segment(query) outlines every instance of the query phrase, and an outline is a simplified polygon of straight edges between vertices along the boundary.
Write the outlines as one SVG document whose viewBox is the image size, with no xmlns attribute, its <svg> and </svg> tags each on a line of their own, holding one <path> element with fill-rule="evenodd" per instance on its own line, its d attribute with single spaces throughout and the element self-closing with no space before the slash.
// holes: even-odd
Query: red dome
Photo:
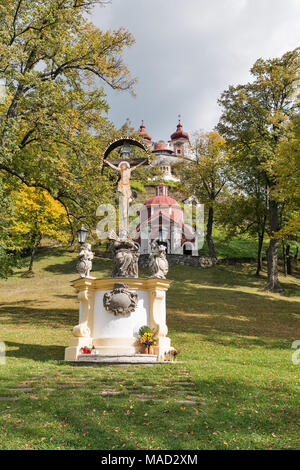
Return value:
<svg viewBox="0 0 300 470">
<path fill-rule="evenodd" d="M 176 200 L 168 196 L 164 195 L 158 195 L 160 196 L 155 196 L 151 198 L 145 202 L 145 206 L 159 205 L 162 206 L 176 206 L 180 207 Z"/>
<path fill-rule="evenodd" d="M 171 135 L 171 140 L 184 139 L 185 139 L 189 140 L 189 136 L 188 133 L 184 132 L 180 120 L 177 126 L 177 130 Z"/>
<path fill-rule="evenodd" d="M 170 150 L 168 149 L 168 145 L 167 143 L 163 141 L 158 141 L 160 142 L 155 143 L 154 147 L 154 151 L 159 150 Z"/>
<path fill-rule="evenodd" d="M 149 143 L 152 139 L 151 135 L 150 134 L 146 132 L 146 128 L 144 124 L 144 122 L 142 119 L 142 123 L 140 127 L 140 135 L 143 139 L 149 141 Z"/>
</svg>

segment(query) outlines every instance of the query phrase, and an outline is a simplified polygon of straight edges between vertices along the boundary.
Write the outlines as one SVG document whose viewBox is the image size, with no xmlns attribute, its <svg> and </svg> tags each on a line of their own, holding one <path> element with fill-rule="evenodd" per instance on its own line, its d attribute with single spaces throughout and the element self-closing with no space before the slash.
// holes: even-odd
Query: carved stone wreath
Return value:
<svg viewBox="0 0 300 470">
<path fill-rule="evenodd" d="M 115 283 L 113 290 L 104 294 L 103 301 L 104 308 L 110 313 L 114 314 L 115 316 L 120 315 L 127 315 L 135 311 L 138 301 L 138 297 L 137 293 L 130 292 L 127 285 L 124 283 Z"/>
</svg>

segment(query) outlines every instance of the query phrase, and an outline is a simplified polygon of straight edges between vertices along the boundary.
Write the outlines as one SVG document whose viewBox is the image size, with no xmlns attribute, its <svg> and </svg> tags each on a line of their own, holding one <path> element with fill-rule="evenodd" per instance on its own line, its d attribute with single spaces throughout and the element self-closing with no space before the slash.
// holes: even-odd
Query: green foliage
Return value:
<svg viewBox="0 0 300 470">
<path fill-rule="evenodd" d="M 194 196 L 206 206 L 207 212 L 206 240 L 209 248 L 209 256 L 216 258 L 216 253 L 212 236 L 214 220 L 214 210 L 225 189 L 229 179 L 230 169 L 230 152 L 226 151 L 225 141 L 216 131 L 205 134 L 201 132 L 194 133 L 193 149 L 196 159 L 191 161 L 183 161 L 176 165 L 176 173 L 180 178 L 182 190 L 186 196 Z"/>
<path fill-rule="evenodd" d="M 92 12 L 92 6 L 104 3 L 100 1 L 46 0 L 37 3 L 30 0 L 4 0 L 0 7 L 0 52 L 1 56 L 0 77 L 6 81 L 6 100 L 0 106 L 0 171 L 8 177 L 18 179 L 30 187 L 39 187 L 46 190 L 64 205 L 71 225 L 76 219 L 86 219 L 88 225 L 95 225 L 95 213 L 97 205 L 103 201 L 108 201 L 111 195 L 111 185 L 105 176 L 100 176 L 101 155 L 113 126 L 104 115 L 108 109 L 103 87 L 104 83 L 118 90 L 132 90 L 134 83 L 126 66 L 121 59 L 124 49 L 134 43 L 131 33 L 122 28 L 116 31 L 102 31 L 87 19 L 87 14 Z"/>
<path fill-rule="evenodd" d="M 145 193 L 145 189 L 143 183 L 141 181 L 131 180 L 130 182 L 131 188 L 139 192 Z"/>
<path fill-rule="evenodd" d="M 213 231 L 213 237 L 218 258 L 252 258 L 253 262 L 257 257 L 257 238 L 253 235 L 247 232 L 242 233 L 240 232 L 236 235 L 234 234 L 234 230 L 231 232 L 224 230 L 223 226 L 216 224 Z M 200 255 L 209 255 L 207 244 L 205 241 L 202 249 L 198 251 Z M 268 238 L 264 239 L 262 254 L 265 259 L 268 245 Z"/>
<path fill-rule="evenodd" d="M 230 154 L 226 151 L 225 140 L 216 132 L 203 133 L 199 132 L 194 135 L 192 148 L 196 156 L 195 161 L 186 161 L 177 165 L 177 174 L 180 178 L 182 185 L 182 189 L 187 196 L 194 195 L 203 203 L 211 207 L 220 196 L 223 189 L 228 179 L 230 167 Z"/>
<path fill-rule="evenodd" d="M 273 190 L 273 195 L 279 202 L 283 202 L 288 208 L 288 213 L 284 214 L 283 221 L 280 231 L 275 236 L 279 238 L 294 238 L 300 235 L 300 116 L 298 115 L 291 121 L 287 138 L 280 143 L 277 149 L 276 159 L 273 166 L 272 171 L 276 180 L 276 185 Z"/>
<path fill-rule="evenodd" d="M 151 328 L 146 325 L 141 327 L 140 328 L 138 334 L 141 338 L 144 334 L 145 333 L 153 333 Z"/>
<path fill-rule="evenodd" d="M 148 181 L 143 185 L 148 186 L 155 186 L 160 183 L 163 183 L 168 187 L 172 189 L 181 190 L 182 188 L 180 182 L 173 181 L 169 180 L 166 180 L 160 177 L 160 173 L 161 173 L 158 167 L 154 167 L 157 168 L 157 173 L 158 175 L 156 179 L 155 177 L 155 182 L 151 181 Z"/>
<path fill-rule="evenodd" d="M 8 185 L 4 183 L 3 178 L 0 177 L 0 198 L 1 202 L 0 207 L 0 278 L 6 278 L 13 273 L 13 268 L 19 267 L 22 265 L 20 256 L 18 254 L 13 248 L 12 245 L 11 234 L 10 236 L 12 214 L 13 212 L 14 199 L 11 194 L 12 190 Z"/>
<path fill-rule="evenodd" d="M 222 108 L 222 115 L 218 127 L 219 132 L 223 135 L 234 150 L 236 157 L 247 158 L 249 166 L 254 165 L 263 171 L 269 184 L 273 181 L 271 169 L 278 143 L 287 133 L 287 125 L 298 109 L 297 96 L 296 92 L 299 78 L 299 58 L 300 48 L 285 54 L 280 58 L 266 60 L 258 59 L 251 70 L 254 81 L 245 85 L 231 86 L 223 93 L 219 101 Z"/>
<path fill-rule="evenodd" d="M 280 228 L 280 218 L 282 211 L 288 210 L 288 200 L 282 200 L 278 203 L 278 198 L 274 192 L 279 174 L 276 162 L 278 158 L 278 150 L 282 142 L 289 138 L 289 123 L 299 111 L 299 100 L 297 94 L 299 79 L 300 47 L 283 55 L 282 57 L 268 60 L 258 59 L 251 70 L 253 81 L 245 85 L 231 86 L 222 94 L 219 103 L 222 108 L 222 113 L 217 129 L 225 139 L 234 157 L 233 165 L 245 175 L 259 182 L 266 192 L 268 209 L 268 216 L 270 240 L 268 263 L 268 281 L 266 289 L 271 290 L 279 290 L 280 286 L 278 282 L 277 265 L 278 242 L 274 237 Z"/>
</svg>

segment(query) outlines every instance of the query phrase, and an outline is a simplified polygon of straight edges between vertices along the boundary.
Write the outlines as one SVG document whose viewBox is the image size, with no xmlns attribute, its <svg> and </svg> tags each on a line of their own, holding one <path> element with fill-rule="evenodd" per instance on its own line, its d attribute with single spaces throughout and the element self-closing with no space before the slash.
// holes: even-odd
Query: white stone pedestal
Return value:
<svg viewBox="0 0 300 470">
<path fill-rule="evenodd" d="M 131 357 L 142 352 L 137 342 L 139 327 L 146 325 L 154 330 L 157 341 L 153 349 L 158 361 L 164 361 L 166 352 L 170 350 L 171 343 L 167 335 L 168 329 L 166 323 L 166 292 L 170 285 L 170 281 L 156 278 L 143 279 L 139 278 L 119 278 L 101 279 L 81 278 L 72 282 L 73 287 L 77 290 L 80 303 L 79 314 L 79 324 L 73 328 L 73 338 L 71 338 L 69 347 L 65 351 L 65 360 L 70 361 L 95 362 L 97 357 L 104 359 L 105 357 Z M 134 312 L 127 315 L 115 315 L 106 311 L 103 305 L 103 297 L 105 293 L 113 290 L 115 283 L 126 283 L 129 290 L 138 294 L 138 304 Z M 85 346 L 96 348 L 96 356 L 82 356 L 80 349 Z M 142 362 L 138 356 L 136 362 Z M 107 362 L 104 360 L 98 362 Z"/>
</svg>

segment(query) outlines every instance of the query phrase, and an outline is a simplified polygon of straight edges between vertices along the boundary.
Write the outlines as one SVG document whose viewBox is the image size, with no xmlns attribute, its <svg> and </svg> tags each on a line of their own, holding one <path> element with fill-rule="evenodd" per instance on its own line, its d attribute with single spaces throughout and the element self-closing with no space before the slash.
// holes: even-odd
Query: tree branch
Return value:
<svg viewBox="0 0 300 470">
<path fill-rule="evenodd" d="M 70 196 L 60 191 L 58 191 L 58 195 L 54 197 L 52 190 L 45 185 L 41 183 L 36 183 L 30 182 L 23 176 L 16 171 L 11 168 L 7 167 L 6 165 L 0 164 L 0 170 L 2 170 L 20 179 L 24 185 L 25 184 L 28 187 L 40 188 L 43 189 L 48 192 L 48 194 L 63 205 L 68 214 L 77 219 L 79 219 L 67 209 L 66 203 L 62 200 L 63 197 L 70 200 L 80 207 L 82 207 L 80 203 L 77 200 Z"/>
</svg>

